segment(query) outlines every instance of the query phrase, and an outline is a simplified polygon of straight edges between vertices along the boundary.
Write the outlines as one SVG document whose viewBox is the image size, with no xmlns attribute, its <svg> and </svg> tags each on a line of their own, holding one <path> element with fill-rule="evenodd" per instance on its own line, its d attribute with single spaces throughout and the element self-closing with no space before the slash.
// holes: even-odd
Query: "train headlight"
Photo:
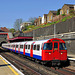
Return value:
<svg viewBox="0 0 75 75">
<path fill-rule="evenodd" d="M 63 54 L 62 52 L 61 54 Z"/>
<path fill-rule="evenodd" d="M 51 54 L 50 52 L 49 54 Z"/>
</svg>

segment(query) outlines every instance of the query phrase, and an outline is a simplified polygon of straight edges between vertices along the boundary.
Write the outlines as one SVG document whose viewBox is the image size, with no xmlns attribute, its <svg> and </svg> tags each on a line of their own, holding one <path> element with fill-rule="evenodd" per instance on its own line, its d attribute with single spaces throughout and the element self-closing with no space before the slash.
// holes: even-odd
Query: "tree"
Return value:
<svg viewBox="0 0 75 75">
<path fill-rule="evenodd" d="M 33 17 L 29 18 L 29 20 L 27 21 L 32 22 L 32 25 L 34 25 L 34 21 L 36 20 L 36 17 L 31 18 Z"/>
<path fill-rule="evenodd" d="M 57 15 L 60 15 L 60 10 L 62 9 L 58 9 L 57 11 Z"/>
<path fill-rule="evenodd" d="M 21 19 L 16 19 L 15 23 L 14 24 L 14 29 L 20 31 L 20 24 L 24 21 Z"/>
<path fill-rule="evenodd" d="M 13 33 L 17 31 L 13 28 L 12 27 L 9 31 Z"/>
</svg>

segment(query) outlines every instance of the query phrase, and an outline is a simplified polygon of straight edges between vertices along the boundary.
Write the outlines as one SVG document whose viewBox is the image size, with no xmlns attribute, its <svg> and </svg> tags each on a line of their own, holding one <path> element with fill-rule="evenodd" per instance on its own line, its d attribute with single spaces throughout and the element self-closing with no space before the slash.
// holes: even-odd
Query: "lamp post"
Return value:
<svg viewBox="0 0 75 75">
<path fill-rule="evenodd" d="M 56 24 L 54 24 L 54 38 L 56 38 Z"/>
</svg>

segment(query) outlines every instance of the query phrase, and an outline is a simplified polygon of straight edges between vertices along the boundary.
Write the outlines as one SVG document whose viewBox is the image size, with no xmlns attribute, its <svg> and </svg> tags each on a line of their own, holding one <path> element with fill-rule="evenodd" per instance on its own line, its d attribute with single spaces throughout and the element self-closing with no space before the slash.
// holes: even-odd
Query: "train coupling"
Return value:
<svg viewBox="0 0 75 75">
<path fill-rule="evenodd" d="M 60 61 L 58 60 L 53 60 L 52 62 L 52 66 L 60 66 Z"/>
</svg>

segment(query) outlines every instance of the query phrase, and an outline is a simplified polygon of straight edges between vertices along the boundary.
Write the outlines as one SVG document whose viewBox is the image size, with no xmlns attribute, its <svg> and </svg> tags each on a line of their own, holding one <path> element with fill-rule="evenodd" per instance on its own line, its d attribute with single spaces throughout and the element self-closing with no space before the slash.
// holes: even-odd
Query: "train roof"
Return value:
<svg viewBox="0 0 75 75">
<path fill-rule="evenodd" d="M 31 43 L 37 44 L 41 44 L 48 41 L 61 41 L 65 42 L 61 39 L 57 38 L 53 38 L 51 39 L 39 40 L 34 41 L 36 40 L 32 41 L 26 41 L 20 42 L 8 43 L 9 44 L 33 44 Z"/>
</svg>

